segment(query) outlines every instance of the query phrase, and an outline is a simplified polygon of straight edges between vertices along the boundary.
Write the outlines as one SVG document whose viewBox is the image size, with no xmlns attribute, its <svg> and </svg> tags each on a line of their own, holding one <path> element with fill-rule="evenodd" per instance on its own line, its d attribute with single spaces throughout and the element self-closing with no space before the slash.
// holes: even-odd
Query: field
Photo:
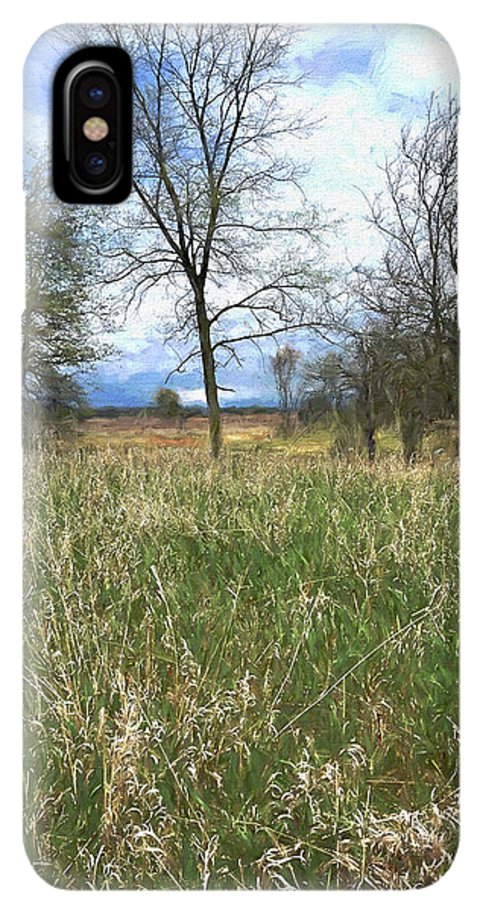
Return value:
<svg viewBox="0 0 480 900">
<path fill-rule="evenodd" d="M 432 883 L 449 867 L 457 842 L 457 473 L 454 461 L 405 469 L 394 451 L 374 465 L 331 460 L 320 437 L 280 442 L 274 435 L 231 426 L 223 461 L 214 465 L 190 422 L 182 433 L 117 422 L 107 425 L 91 419 L 70 443 L 48 446 L 27 458 L 26 491 L 26 845 L 38 874 L 57 886 L 76 888 L 407 888 Z"/>
<path fill-rule="evenodd" d="M 86 419 L 75 425 L 71 436 L 79 446 L 106 447 L 182 447 L 208 450 L 208 419 L 204 416 L 190 416 L 181 428 L 176 418 L 169 420 L 146 415 L 144 411 L 139 411 L 138 415 L 120 415 L 113 418 L 99 416 Z M 294 434 L 287 439 L 281 436 L 281 415 L 277 412 L 225 413 L 222 418 L 222 432 L 225 445 L 234 451 L 246 449 L 271 453 L 276 451 L 297 455 L 305 453 L 324 454 L 329 453 L 333 442 L 333 429 L 320 426 L 313 428 L 302 427 L 299 422 Z M 379 452 L 400 449 L 398 439 L 390 433 L 380 433 Z"/>
<path fill-rule="evenodd" d="M 121 445 L 176 446 L 208 448 L 208 419 L 204 416 L 189 416 L 181 429 L 176 418 L 164 419 L 146 415 L 144 411 L 139 411 L 138 415 L 123 415 L 110 418 L 97 416 L 87 419 L 80 423 L 77 429 L 77 437 L 82 444 L 105 445 Z M 275 443 L 280 423 L 280 415 L 276 413 L 224 414 L 222 424 L 224 439 L 227 444 L 237 444 L 245 442 L 251 446 L 253 443 L 268 444 Z"/>
</svg>

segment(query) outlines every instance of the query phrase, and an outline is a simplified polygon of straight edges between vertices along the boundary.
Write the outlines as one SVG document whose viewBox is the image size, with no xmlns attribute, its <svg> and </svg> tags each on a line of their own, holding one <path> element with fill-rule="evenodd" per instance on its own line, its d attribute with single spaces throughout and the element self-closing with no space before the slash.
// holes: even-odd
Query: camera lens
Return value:
<svg viewBox="0 0 480 900">
<path fill-rule="evenodd" d="M 97 176 L 102 175 L 105 171 L 107 167 L 107 159 L 103 154 L 97 153 L 90 153 L 85 160 L 85 168 L 90 175 Z"/>
<path fill-rule="evenodd" d="M 96 103 L 103 100 L 105 93 L 102 87 L 98 85 L 93 85 L 92 87 L 88 88 L 87 93 L 91 101 Z"/>
<path fill-rule="evenodd" d="M 96 73 L 92 73 L 81 80 L 79 87 L 80 98 L 86 107 L 93 109 L 99 109 L 105 107 L 112 95 L 112 86 L 108 78 Z"/>
</svg>

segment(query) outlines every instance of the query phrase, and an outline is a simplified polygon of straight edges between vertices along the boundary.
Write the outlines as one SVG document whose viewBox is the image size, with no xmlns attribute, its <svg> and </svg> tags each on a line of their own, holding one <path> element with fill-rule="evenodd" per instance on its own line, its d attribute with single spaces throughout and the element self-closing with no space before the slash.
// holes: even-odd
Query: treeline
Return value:
<svg viewBox="0 0 480 900">
<path fill-rule="evenodd" d="M 79 406 L 77 413 L 79 419 L 101 418 L 113 419 L 123 416 L 135 418 L 140 415 L 150 418 L 177 418 L 180 414 L 188 418 L 197 417 L 208 418 L 208 410 L 205 405 L 193 404 L 183 404 L 178 394 L 174 392 L 178 402 L 172 405 L 166 410 L 162 403 L 145 406 L 110 406 L 92 407 L 87 405 Z M 260 404 L 253 404 L 242 406 L 230 405 L 222 408 L 222 416 L 243 416 L 259 414 L 266 415 L 275 414 L 279 409 L 275 406 L 264 406 Z"/>
<path fill-rule="evenodd" d="M 286 343 L 272 358 L 272 367 L 286 431 L 291 427 L 293 408 L 297 408 L 302 421 L 311 422 L 333 412 L 352 442 L 358 433 L 371 461 L 375 458 L 377 429 L 396 424 L 401 437 L 405 462 L 412 463 L 418 455 L 425 432 L 434 422 L 458 422 L 459 339 L 457 313 L 457 142 L 458 108 L 454 98 L 443 106 L 432 96 L 422 129 L 405 128 L 396 155 L 383 166 L 384 191 L 368 203 L 370 224 L 384 243 L 383 255 L 374 267 L 358 267 L 348 275 L 343 297 L 352 304 L 347 314 L 340 316 L 337 331 L 331 334 L 331 349 L 314 359 L 302 360 L 300 352 Z"/>
<path fill-rule="evenodd" d="M 374 461 L 376 457 L 378 432 L 386 429 L 398 432 L 402 444 L 404 460 L 408 465 L 416 461 L 426 433 L 434 431 L 452 440 L 458 452 L 458 396 L 450 389 L 456 375 L 452 370 L 452 381 L 440 379 L 437 369 L 438 361 L 427 355 L 425 346 L 419 348 L 416 360 L 411 347 L 403 356 L 397 340 L 392 340 L 387 333 L 365 333 L 343 351 L 330 351 L 309 361 L 288 344 L 278 350 L 273 362 L 277 371 L 286 358 L 290 358 L 290 381 L 288 406 L 279 392 L 282 419 L 281 432 L 287 438 L 299 428 L 327 427 L 333 432 L 335 453 L 342 455 L 353 451 Z"/>
</svg>

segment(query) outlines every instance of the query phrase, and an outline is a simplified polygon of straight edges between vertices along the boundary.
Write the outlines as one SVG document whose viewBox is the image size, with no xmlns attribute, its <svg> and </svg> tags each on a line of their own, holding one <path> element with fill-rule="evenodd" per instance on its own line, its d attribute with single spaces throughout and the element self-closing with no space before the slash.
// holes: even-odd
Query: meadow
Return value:
<svg viewBox="0 0 480 900">
<path fill-rule="evenodd" d="M 25 533 L 27 564 L 25 611 L 26 740 L 25 829 L 27 853 L 39 874 L 53 885 L 70 888 L 407 888 L 428 885 L 449 868 L 457 844 L 458 678 L 457 467 L 453 460 L 405 468 L 394 450 L 372 467 L 360 460 L 334 461 L 312 441 L 284 443 L 263 439 L 250 447 L 240 439 L 229 441 L 223 459 L 214 465 L 200 442 L 194 444 L 99 435 L 91 425 L 71 443 L 46 445 L 27 456 Z"/>
</svg>

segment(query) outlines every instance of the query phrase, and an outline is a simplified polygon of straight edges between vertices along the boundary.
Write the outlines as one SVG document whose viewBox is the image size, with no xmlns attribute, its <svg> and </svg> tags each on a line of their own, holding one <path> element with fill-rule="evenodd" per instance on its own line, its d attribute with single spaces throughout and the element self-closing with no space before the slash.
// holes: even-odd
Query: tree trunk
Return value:
<svg viewBox="0 0 480 900">
<path fill-rule="evenodd" d="M 222 445 L 220 408 L 219 404 L 215 370 L 215 364 L 211 341 L 210 326 L 206 312 L 205 301 L 203 290 L 197 286 L 196 291 L 196 308 L 200 342 L 204 384 L 209 417 L 209 432 L 210 450 L 214 460 L 219 457 Z"/>
<path fill-rule="evenodd" d="M 414 465 L 417 459 L 422 440 L 425 424 L 422 416 L 418 413 L 409 411 L 401 417 L 401 431 L 404 461 L 407 466 Z"/>
<path fill-rule="evenodd" d="M 375 428 L 372 426 L 368 426 L 366 430 L 366 438 L 369 462 L 372 463 L 375 461 L 376 451 Z"/>
<path fill-rule="evenodd" d="M 371 385 L 372 377 L 372 373 L 369 373 L 367 368 L 364 387 L 365 423 L 364 431 L 367 448 L 369 462 L 372 463 L 375 461 L 376 450 L 375 429 L 375 418 L 373 397 L 373 393 Z"/>
</svg>

